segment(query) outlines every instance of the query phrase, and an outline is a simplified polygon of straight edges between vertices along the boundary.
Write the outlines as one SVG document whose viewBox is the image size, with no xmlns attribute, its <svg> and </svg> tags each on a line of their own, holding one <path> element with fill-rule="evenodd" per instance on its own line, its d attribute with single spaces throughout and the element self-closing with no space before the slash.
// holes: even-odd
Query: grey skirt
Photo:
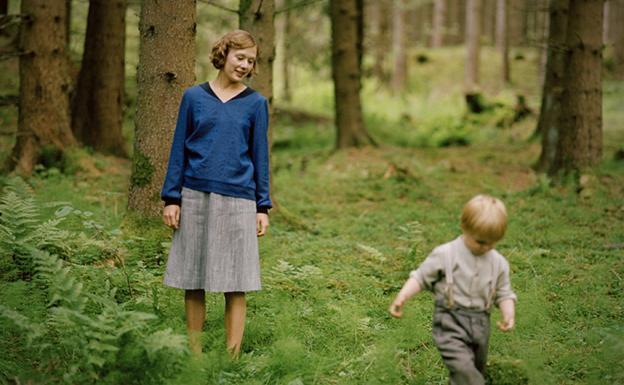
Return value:
<svg viewBox="0 0 624 385">
<path fill-rule="evenodd" d="M 256 203 L 251 200 L 226 196 L 183 188 L 179 228 L 174 233 L 164 280 L 165 285 L 182 289 L 203 289 L 210 292 L 243 292 L 261 290 L 258 245 L 256 231 Z"/>
</svg>

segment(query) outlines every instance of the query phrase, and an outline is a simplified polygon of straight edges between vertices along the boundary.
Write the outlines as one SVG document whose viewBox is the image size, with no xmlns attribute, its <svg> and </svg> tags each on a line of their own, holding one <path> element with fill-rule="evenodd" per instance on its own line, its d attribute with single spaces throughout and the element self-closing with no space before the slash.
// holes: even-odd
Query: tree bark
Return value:
<svg viewBox="0 0 624 385">
<path fill-rule="evenodd" d="M 510 83 L 509 48 L 509 43 L 507 29 L 508 19 L 507 4 L 507 0 L 497 0 L 496 19 L 496 45 L 501 55 L 501 76 L 502 82 L 505 86 Z"/>
<path fill-rule="evenodd" d="M 287 102 L 291 101 L 292 97 L 290 86 L 289 59 L 289 46 L 291 38 L 290 33 L 290 11 L 285 11 L 275 18 L 275 39 L 276 49 L 275 62 L 277 69 L 281 75 L 281 90 L 280 95 L 283 100 Z M 284 0 L 276 0 L 276 8 L 281 9 L 290 3 Z"/>
<path fill-rule="evenodd" d="M 602 37 L 603 7 L 602 0 L 570 0 L 566 44 L 566 66 L 563 87 L 560 120 L 561 127 L 554 164 L 549 174 L 573 171 L 597 164 L 601 160 L 602 152 L 602 89 L 601 80 L 602 58 Z"/>
<path fill-rule="evenodd" d="M 466 5 L 466 39 L 467 55 L 465 67 L 465 89 L 468 94 L 475 92 L 478 88 L 479 84 L 479 70 L 481 25 L 480 16 L 481 18 L 482 5 L 481 0 L 467 0 Z"/>
<path fill-rule="evenodd" d="M 432 24 L 432 36 L 431 45 L 433 48 L 437 48 L 442 47 L 444 43 L 446 18 L 447 10 L 447 0 L 435 0 L 434 3 L 433 19 Z"/>
<path fill-rule="evenodd" d="M 565 47 L 567 31 L 569 0 L 550 0 L 548 44 L 547 58 L 540 111 L 536 132 L 541 135 L 542 150 L 538 161 L 535 167 L 538 171 L 547 171 L 553 167 L 559 139 L 561 107 L 563 88 L 563 80 L 565 73 L 566 45 Z"/>
<path fill-rule="evenodd" d="M 162 206 L 159 195 L 165 173 L 179 106 L 183 91 L 194 83 L 196 16 L 195 0 L 160 1 L 156 0 L 143 0 L 139 25 L 140 38 L 139 61 L 137 72 L 137 112 L 135 120 L 135 139 L 132 176 L 129 197 L 129 208 L 148 216 L 160 215 Z"/>
<path fill-rule="evenodd" d="M 69 89 L 68 62 L 65 49 L 67 33 L 65 19 L 66 15 L 65 0 L 22 0 L 20 13 L 29 15 L 29 21 L 22 22 L 22 49 L 28 54 L 20 56 L 20 99 L 17 138 L 14 148 L 5 165 L 6 170 L 12 170 L 21 175 L 30 175 L 38 161 L 43 149 L 62 153 L 66 148 L 77 144 L 70 128 L 69 113 Z"/>
<path fill-rule="evenodd" d="M 392 76 L 392 86 L 393 92 L 398 93 L 403 91 L 406 83 L 407 75 L 406 33 L 405 23 L 406 15 L 406 0 L 395 0 L 393 3 L 393 40 L 392 48 L 394 59 L 394 70 Z"/>
<path fill-rule="evenodd" d="M 610 28 L 609 26 L 610 41 L 613 47 L 614 73 L 618 79 L 624 79 L 624 0 L 611 0 L 610 9 Z"/>
<path fill-rule="evenodd" d="M 364 127 L 360 97 L 360 88 L 361 70 L 358 62 L 357 45 L 358 25 L 357 16 L 357 0 L 330 0 L 330 13 L 332 32 L 332 71 L 334 83 L 336 125 L 337 129 L 337 137 L 336 148 L 341 149 L 351 147 L 359 147 L 373 144 L 372 139 Z"/>
<path fill-rule="evenodd" d="M 82 62 L 72 106 L 72 130 L 79 141 L 101 152 L 121 156 L 127 156 L 126 146 L 122 134 L 124 83 L 125 27 L 126 0 L 90 0 L 89 5 L 88 20 Z"/>
<path fill-rule="evenodd" d="M 380 83 L 386 84 L 388 80 L 388 76 L 385 69 L 385 60 L 388 55 L 389 35 L 389 30 L 390 26 L 388 14 L 389 14 L 388 0 L 377 0 L 370 3 L 371 15 L 371 32 L 373 36 L 373 44 L 372 51 L 374 63 L 373 64 L 373 73 Z"/>
</svg>

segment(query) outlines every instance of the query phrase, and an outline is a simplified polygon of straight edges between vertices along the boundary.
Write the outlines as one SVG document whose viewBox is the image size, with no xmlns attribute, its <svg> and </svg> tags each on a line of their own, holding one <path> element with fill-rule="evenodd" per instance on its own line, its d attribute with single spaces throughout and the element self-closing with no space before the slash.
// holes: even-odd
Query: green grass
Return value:
<svg viewBox="0 0 624 385">
<path fill-rule="evenodd" d="M 248 319 L 242 357 L 233 362 L 224 355 L 223 300 L 221 295 L 208 295 L 203 357 L 189 360 L 172 384 L 446 384 L 447 373 L 431 338 L 432 299 L 425 293 L 409 301 L 403 320 L 392 319 L 385 310 L 407 277 L 432 248 L 459 235 L 458 216 L 464 201 L 483 191 L 503 198 L 511 215 L 508 233 L 497 248 L 510 260 L 513 286 L 518 295 L 516 330 L 507 334 L 492 329 L 490 357 L 501 365 L 517 365 L 529 378 L 531 384 L 614 384 L 624 382 L 623 280 L 624 276 L 624 170 L 622 162 L 613 160 L 613 153 L 624 144 L 623 113 L 624 85 L 610 80 L 604 86 L 604 161 L 588 174 L 591 182 L 579 195 L 574 184 L 554 187 L 530 168 L 539 155 L 539 143 L 527 141 L 535 124 L 535 116 L 504 130 L 496 127 L 494 114 L 472 123 L 466 119 L 461 96 L 461 50 L 449 49 L 430 53 L 431 62 L 412 69 L 410 87 L 417 91 L 398 99 L 366 82 L 363 95 L 367 124 L 381 147 L 333 152 L 335 132 L 331 125 L 278 122 L 275 128 L 273 162 L 274 196 L 283 211 L 272 216 L 269 235 L 260 241 L 264 291 L 248 294 Z M 47 170 L 29 180 L 46 217 L 67 204 L 81 211 L 65 224 L 78 231 L 84 227 L 84 212 L 120 245 L 125 264 L 104 268 L 105 257 L 87 259 L 74 268 L 88 285 L 98 286 L 103 276 L 119 288 L 121 298 L 141 292 L 149 301 L 134 303 L 135 309 L 155 311 L 159 324 L 181 334 L 185 332 L 182 292 L 160 285 L 170 233 L 161 224 L 124 216 L 130 162 L 96 154 L 78 154 L 71 163 L 73 175 Z M 484 68 L 484 88 L 487 99 L 512 104 L 517 90 L 528 95 L 531 106 L 537 109 L 535 59 L 529 51 L 525 61 L 516 63 L 512 77 L 518 79 L 516 88 L 498 86 L 495 66 Z M 0 283 L 0 302 L 38 320 L 46 305 L 37 286 L 20 281 Z M 331 86 L 325 77 L 314 83 L 304 71 L 300 71 L 293 106 L 305 105 L 311 112 L 331 114 Z M 20 336 L 3 327 L 0 347 L 8 358 L 0 361 L 0 374 L 27 373 L 32 364 Z M 449 123 L 470 126 L 468 146 L 439 148 L 420 142 L 419 130 L 427 134 Z M 486 49 L 485 60 L 494 60 L 495 53 Z"/>
</svg>

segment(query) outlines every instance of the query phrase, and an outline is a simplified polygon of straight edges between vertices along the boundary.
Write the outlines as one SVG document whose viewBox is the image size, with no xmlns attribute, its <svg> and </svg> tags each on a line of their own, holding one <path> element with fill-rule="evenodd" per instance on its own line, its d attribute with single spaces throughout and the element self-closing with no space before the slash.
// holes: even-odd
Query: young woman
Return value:
<svg viewBox="0 0 624 385">
<path fill-rule="evenodd" d="M 225 296 L 225 314 L 226 346 L 232 356 L 238 356 L 243 336 L 246 311 L 245 292 L 261 289 L 257 237 L 265 235 L 269 225 L 268 212 L 272 205 L 269 195 L 268 116 L 268 103 L 266 98 L 244 84 L 243 80 L 255 73 L 258 48 L 255 39 L 247 31 L 237 30 L 223 36 L 212 48 L 212 64 L 220 71 L 214 80 L 187 89 L 183 95 L 172 145 L 167 173 L 161 195 L 165 203 L 163 218 L 165 224 L 175 229 L 164 281 L 165 285 L 185 290 L 185 307 L 191 351 L 201 353 L 200 335 L 205 318 L 205 292 L 222 292 Z"/>
</svg>

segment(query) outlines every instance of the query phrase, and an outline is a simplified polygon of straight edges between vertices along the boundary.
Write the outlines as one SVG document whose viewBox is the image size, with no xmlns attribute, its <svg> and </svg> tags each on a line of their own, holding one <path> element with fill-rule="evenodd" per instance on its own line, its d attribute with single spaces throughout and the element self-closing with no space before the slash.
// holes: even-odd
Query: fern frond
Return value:
<svg viewBox="0 0 624 385">
<path fill-rule="evenodd" d="M 172 329 L 168 328 L 167 329 L 158 331 L 151 334 L 144 339 L 143 344 L 145 350 L 150 361 L 154 361 L 160 352 L 165 351 L 169 354 L 176 353 L 182 355 L 188 353 L 188 345 L 186 341 L 186 337 L 182 335 L 173 333 Z"/>
<path fill-rule="evenodd" d="M 26 332 L 27 343 L 31 344 L 33 340 L 38 338 L 44 334 L 44 329 L 39 325 L 33 322 L 27 317 L 18 312 L 7 307 L 3 305 L 0 305 L 0 316 L 1 316 L 11 321 L 18 327 Z"/>
<path fill-rule="evenodd" d="M 39 277 L 48 284 L 49 301 L 48 306 L 64 306 L 69 308 L 78 312 L 82 312 L 86 303 L 86 297 L 82 295 L 82 283 L 77 281 L 74 277 L 70 276 L 70 269 L 63 266 L 63 262 L 57 257 L 44 251 L 35 250 L 31 254 L 36 265 L 36 270 Z"/>
</svg>

